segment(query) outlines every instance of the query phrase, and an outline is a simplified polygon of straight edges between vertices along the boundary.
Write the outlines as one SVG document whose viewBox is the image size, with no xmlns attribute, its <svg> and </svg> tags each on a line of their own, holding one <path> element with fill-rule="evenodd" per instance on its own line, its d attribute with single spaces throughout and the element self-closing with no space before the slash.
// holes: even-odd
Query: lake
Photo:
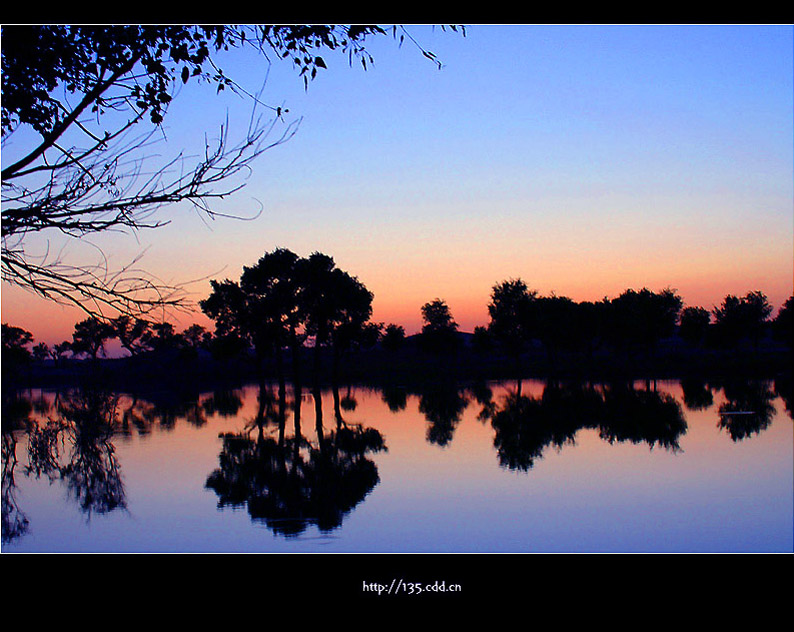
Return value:
<svg viewBox="0 0 794 632">
<path fill-rule="evenodd" d="M 277 386 L 252 384 L 233 390 L 182 395 L 167 392 L 143 394 L 113 393 L 97 389 L 60 391 L 28 390 L 3 396 L 3 552 L 145 552 L 412 553 L 639 552 L 792 552 L 794 548 L 794 439 L 791 413 L 773 381 L 671 381 L 601 384 L 529 381 L 462 385 L 440 382 L 419 388 L 346 386 L 278 395 Z"/>
</svg>

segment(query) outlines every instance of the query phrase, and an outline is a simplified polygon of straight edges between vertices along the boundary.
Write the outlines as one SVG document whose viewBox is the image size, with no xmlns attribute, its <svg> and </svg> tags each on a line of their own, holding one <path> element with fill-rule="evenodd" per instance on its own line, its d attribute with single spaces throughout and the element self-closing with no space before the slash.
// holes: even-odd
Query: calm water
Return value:
<svg viewBox="0 0 794 632">
<path fill-rule="evenodd" d="M 297 406 L 292 391 L 280 402 L 276 392 L 253 385 L 231 392 L 204 393 L 190 398 L 85 392 L 28 391 L 3 400 L 3 552 L 675 552 L 793 551 L 794 446 L 791 415 L 771 382 L 716 384 L 667 382 L 620 385 L 550 384 L 527 381 L 466 387 L 437 385 L 416 391 L 349 388 L 322 391 L 319 398 L 305 389 Z"/>
</svg>

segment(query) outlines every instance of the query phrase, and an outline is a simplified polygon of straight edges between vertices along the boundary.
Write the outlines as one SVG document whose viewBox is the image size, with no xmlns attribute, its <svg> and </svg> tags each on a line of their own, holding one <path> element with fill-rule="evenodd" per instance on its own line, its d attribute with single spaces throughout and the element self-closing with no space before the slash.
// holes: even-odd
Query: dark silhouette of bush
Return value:
<svg viewBox="0 0 794 632">
<path fill-rule="evenodd" d="M 710 313 L 705 309 L 701 307 L 686 307 L 681 313 L 679 329 L 679 334 L 683 340 L 693 346 L 700 346 L 706 339 L 711 319 Z"/>
<path fill-rule="evenodd" d="M 789 346 L 790 349 L 794 347 L 794 321 L 792 317 L 792 312 L 794 309 L 794 296 L 790 296 L 781 307 L 774 321 L 772 327 L 774 336 Z"/>
<path fill-rule="evenodd" d="M 628 289 L 609 303 L 608 316 L 608 324 L 611 339 L 617 346 L 625 348 L 636 347 L 644 348 L 647 352 L 653 351 L 660 340 L 673 334 L 678 321 L 682 305 L 682 299 L 671 289 L 654 292 L 644 288 L 639 291 Z"/>
<path fill-rule="evenodd" d="M 734 348 L 743 339 L 749 339 L 756 348 L 768 325 L 768 319 L 772 312 L 772 308 L 766 296 L 761 291 L 751 291 L 741 298 L 731 295 L 726 296 L 721 306 L 713 311 L 715 319 L 715 330 L 721 343 Z"/>
<path fill-rule="evenodd" d="M 430 352 L 443 355 L 455 352 L 459 347 L 458 326 L 454 320 L 448 306 L 444 300 L 437 298 L 425 304 L 421 308 L 423 324 L 420 336 L 420 344 L 423 349 Z"/>
<path fill-rule="evenodd" d="M 381 346 L 388 351 L 395 351 L 401 348 L 405 342 L 405 329 L 400 325 L 394 323 L 386 325 L 381 337 Z"/>
</svg>

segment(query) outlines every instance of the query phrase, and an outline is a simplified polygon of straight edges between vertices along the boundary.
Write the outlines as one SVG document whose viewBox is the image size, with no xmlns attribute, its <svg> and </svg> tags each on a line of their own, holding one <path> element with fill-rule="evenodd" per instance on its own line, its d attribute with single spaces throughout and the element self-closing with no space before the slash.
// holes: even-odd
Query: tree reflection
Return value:
<svg viewBox="0 0 794 632">
<path fill-rule="evenodd" d="M 392 413 L 396 413 L 404 410 L 407 406 L 407 391 L 404 387 L 388 384 L 381 388 L 382 399 Z"/>
<path fill-rule="evenodd" d="M 218 390 L 213 393 L 213 395 L 203 402 L 202 406 L 205 412 L 209 415 L 218 415 L 224 417 L 233 417 L 237 415 L 243 404 L 242 400 L 238 392 L 234 390 Z"/>
<path fill-rule="evenodd" d="M 575 445 L 576 434 L 582 429 L 596 429 L 602 439 L 610 443 L 620 442 L 647 443 L 651 448 L 658 445 L 674 452 L 680 450 L 679 439 L 688 430 L 679 403 L 670 395 L 649 390 L 636 390 L 629 385 L 612 386 L 601 391 L 592 386 L 576 383 L 563 385 L 551 382 L 545 386 L 541 397 L 524 396 L 517 390 L 507 394 L 501 406 L 494 407 L 490 422 L 495 432 L 494 443 L 500 465 L 509 469 L 524 471 L 531 469 L 549 446 L 559 450 L 566 445 Z"/>
<path fill-rule="evenodd" d="M 786 411 L 790 418 L 794 420 L 794 407 L 792 404 L 792 376 L 789 374 L 780 376 L 775 379 L 774 386 L 775 394 L 782 399 Z"/>
<path fill-rule="evenodd" d="M 16 464 L 16 439 L 5 428 L 24 429 L 27 434 L 27 463 L 23 471 L 25 475 L 64 483 L 69 496 L 89 518 L 94 514 L 103 514 L 127 506 L 121 471 L 112 437 L 119 429 L 118 416 L 119 396 L 98 388 L 83 388 L 64 394 L 58 394 L 52 405 L 42 397 L 32 401 L 18 395 L 8 400 L 9 406 L 3 405 L 3 514 L 4 536 L 15 537 L 23 532 L 20 527 L 27 524 L 26 520 L 15 516 L 21 515 L 14 501 L 14 471 Z M 34 410 L 41 414 L 47 414 L 47 418 L 33 419 L 29 413 Z"/>
<path fill-rule="evenodd" d="M 646 443 L 652 448 L 658 445 L 673 452 L 680 451 L 679 439 L 686 433 L 688 427 L 679 403 L 672 395 L 649 390 L 635 390 L 631 385 L 623 384 L 606 389 L 604 395 L 604 414 L 599 429 L 599 435 L 610 443 L 628 441 L 635 444 Z"/>
<path fill-rule="evenodd" d="M 575 444 L 575 436 L 579 429 L 590 426 L 598 407 L 593 405 L 601 401 L 599 395 L 591 389 L 576 385 L 572 387 L 561 387 L 553 383 L 546 386 L 540 399 L 522 395 L 516 390 L 507 396 L 502 407 L 496 409 L 491 419 L 495 434 L 494 443 L 500 465 L 509 469 L 529 471 L 549 445 L 561 450 L 565 444 Z"/>
<path fill-rule="evenodd" d="M 723 385 L 724 393 L 727 401 L 720 405 L 719 410 L 720 418 L 717 425 L 722 430 L 726 430 L 729 435 L 734 442 L 745 439 L 764 430 L 770 425 L 775 411 L 772 403 L 775 396 L 767 383 L 756 380 L 730 380 Z"/>
<path fill-rule="evenodd" d="M 16 489 L 15 470 L 17 463 L 16 451 L 17 441 L 11 432 L 6 432 L 4 428 L 2 435 L 2 491 L 1 495 L 2 515 L 2 542 L 5 544 L 10 542 L 26 533 L 29 527 L 29 520 L 19 507 L 16 495 Z"/>
<path fill-rule="evenodd" d="M 470 391 L 475 401 L 482 407 L 480 412 L 477 417 L 480 421 L 486 422 L 493 416 L 496 410 L 496 404 L 493 398 L 493 391 L 485 382 L 476 382 L 471 386 Z"/>
<path fill-rule="evenodd" d="M 463 413 L 469 402 L 465 395 L 456 384 L 445 382 L 429 384 L 420 394 L 419 409 L 425 416 L 430 425 L 427 431 L 427 440 L 431 443 L 444 447 L 451 442 L 456 428 L 460 421 Z"/>
<path fill-rule="evenodd" d="M 317 380 L 308 389 L 297 383 L 291 391 L 263 381 L 257 389 L 217 390 L 206 394 L 170 392 L 124 396 L 99 387 L 76 389 L 44 397 L 36 392 L 4 393 L 2 402 L 3 476 L 2 498 L 3 542 L 10 542 L 29 531 L 28 518 L 19 505 L 16 483 L 22 475 L 64 485 L 69 497 L 87 517 L 127 508 L 127 497 L 113 437 L 171 430 L 180 419 L 198 426 L 216 416 L 236 418 L 233 432 L 223 434 L 218 468 L 200 481 L 217 494 L 218 507 L 245 507 L 252 520 L 283 536 L 299 536 L 313 524 L 323 533 L 334 531 L 380 482 L 373 455 L 386 449 L 384 437 L 374 427 L 346 422 L 345 390 L 350 401 L 359 394 L 358 419 L 368 415 L 376 398 L 362 397 L 355 386 L 330 386 L 325 403 Z M 769 382 L 735 379 L 719 385 L 695 380 L 682 380 L 683 404 L 651 382 L 598 385 L 573 381 L 548 381 L 539 392 L 534 384 L 514 382 L 502 387 L 484 381 L 463 385 L 450 380 L 381 388 L 380 415 L 409 410 L 405 417 L 413 420 L 417 407 L 427 421 L 418 420 L 419 439 L 441 447 L 450 445 L 470 402 L 475 406 L 469 417 L 490 425 L 499 466 L 527 473 L 550 451 L 576 444 L 580 429 L 611 444 L 630 443 L 677 453 L 688 426 L 682 411 L 709 408 L 732 441 L 744 440 L 769 428 L 775 413 L 774 397 L 790 395 L 790 381 Z M 724 402 L 716 409 L 717 389 L 724 389 Z"/>
<path fill-rule="evenodd" d="M 65 481 L 70 494 L 79 505 L 81 510 L 90 517 L 93 513 L 104 514 L 118 508 L 126 508 L 126 501 L 120 466 L 116 457 L 116 451 L 112 439 L 117 423 L 119 395 L 92 389 L 83 389 L 68 396 L 60 405 L 60 413 L 69 434 L 70 449 L 67 463 L 59 468 L 61 479 Z"/>
<path fill-rule="evenodd" d="M 346 423 L 338 417 L 335 430 L 325 433 L 322 423 L 322 402 L 315 390 L 315 427 L 318 435 L 314 441 L 301 435 L 300 424 L 301 394 L 298 390 L 293 406 L 295 426 L 293 436 L 285 436 L 281 431 L 275 438 L 265 427 L 265 423 L 255 423 L 247 432 L 222 434 L 223 446 L 219 458 L 219 467 L 207 477 L 206 486 L 217 493 L 219 507 L 246 507 L 252 520 L 263 523 L 276 534 L 297 537 L 313 524 L 323 533 L 339 528 L 345 516 L 359 504 L 379 482 L 377 467 L 366 455 L 387 449 L 382 435 L 375 429 Z"/>
<path fill-rule="evenodd" d="M 680 382 L 682 390 L 684 403 L 688 410 L 692 411 L 705 410 L 712 406 L 714 402 L 712 391 L 708 384 L 701 380 L 691 379 L 685 379 Z"/>
</svg>

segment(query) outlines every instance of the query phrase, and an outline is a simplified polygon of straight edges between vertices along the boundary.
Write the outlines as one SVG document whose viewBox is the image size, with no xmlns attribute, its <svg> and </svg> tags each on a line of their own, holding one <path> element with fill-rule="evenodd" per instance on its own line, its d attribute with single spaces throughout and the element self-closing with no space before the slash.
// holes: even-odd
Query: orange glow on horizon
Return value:
<svg viewBox="0 0 794 632">
<path fill-rule="evenodd" d="M 441 298 L 447 302 L 461 331 L 470 332 L 478 325 L 487 325 L 489 320 L 487 307 L 492 286 L 501 281 L 522 275 L 506 275 L 501 279 L 475 287 L 469 286 L 469 295 L 463 291 L 464 279 L 457 288 L 450 286 L 448 292 L 426 292 L 419 288 L 406 288 L 403 295 L 399 288 L 390 288 L 389 292 L 375 292 L 372 320 L 386 324 L 393 323 L 403 326 L 407 335 L 418 333 L 422 328 L 421 306 L 432 299 Z M 693 280 L 689 283 L 671 284 L 650 283 L 624 284 L 617 282 L 603 286 L 591 287 L 579 282 L 570 283 L 564 288 L 545 288 L 529 285 L 544 295 L 552 293 L 579 301 L 599 301 L 605 297 L 614 298 L 627 289 L 640 289 L 645 286 L 656 292 L 669 286 L 675 289 L 683 299 L 685 306 L 700 306 L 710 310 L 719 305 L 727 294 L 742 295 L 759 288 L 766 294 L 774 309 L 773 317 L 792 292 L 792 286 L 781 279 L 776 283 L 729 282 L 712 278 L 704 280 Z M 2 322 L 21 327 L 31 332 L 36 342 L 43 342 L 52 345 L 71 338 L 75 323 L 88 316 L 76 307 L 56 304 L 19 288 L 3 284 L 0 299 L 2 303 Z M 214 331 L 214 322 L 199 310 L 188 312 L 172 312 L 164 319 L 173 324 L 178 332 L 195 323 L 210 331 Z"/>
</svg>

